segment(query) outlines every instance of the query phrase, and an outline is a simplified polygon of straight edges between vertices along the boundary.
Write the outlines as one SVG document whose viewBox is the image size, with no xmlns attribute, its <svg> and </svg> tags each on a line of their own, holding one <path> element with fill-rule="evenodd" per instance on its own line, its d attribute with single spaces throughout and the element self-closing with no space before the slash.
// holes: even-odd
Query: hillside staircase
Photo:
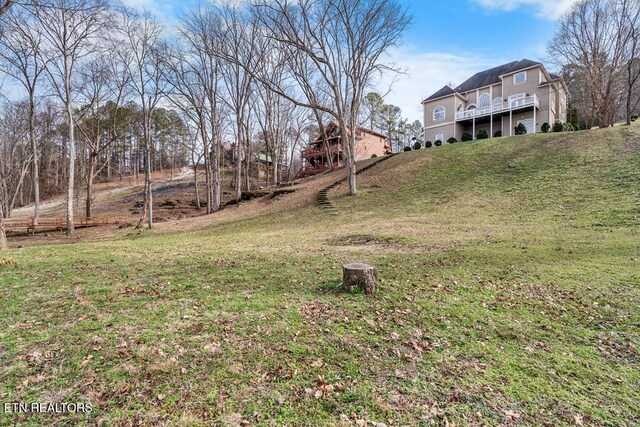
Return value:
<svg viewBox="0 0 640 427">
<path fill-rule="evenodd" d="M 327 211 L 331 215 L 338 215 L 337 210 L 331 202 L 328 197 L 329 191 L 346 182 L 348 177 L 344 177 L 336 181 L 320 190 L 316 198 L 316 204 L 321 208 Z M 367 171 L 383 162 L 388 160 L 398 154 L 396 153 L 383 157 L 359 170 L 356 171 L 356 176 L 362 173 Z"/>
</svg>

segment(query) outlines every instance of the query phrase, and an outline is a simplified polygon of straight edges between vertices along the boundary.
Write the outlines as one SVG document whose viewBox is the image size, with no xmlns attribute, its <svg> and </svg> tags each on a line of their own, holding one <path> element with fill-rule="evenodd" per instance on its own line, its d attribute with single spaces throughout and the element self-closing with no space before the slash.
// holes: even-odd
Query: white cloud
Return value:
<svg viewBox="0 0 640 427">
<path fill-rule="evenodd" d="M 577 0 L 473 0 L 474 2 L 483 7 L 489 9 L 501 11 L 511 11 L 521 7 L 530 7 L 538 17 L 554 20 L 558 18 L 564 13 L 568 11 Z"/>
<path fill-rule="evenodd" d="M 121 0 L 124 5 L 128 7 L 149 12 L 165 24 L 172 22 L 174 19 L 175 10 L 174 8 L 175 4 L 169 0 Z"/>
<path fill-rule="evenodd" d="M 399 69 L 407 70 L 405 74 L 393 76 L 387 75 L 375 86 L 378 92 L 385 96 L 385 102 L 399 106 L 402 110 L 402 115 L 411 121 L 418 120 L 422 121 L 423 115 L 422 101 L 448 83 L 458 85 L 479 71 L 511 61 L 509 60 L 477 54 L 465 56 L 439 52 L 418 52 L 410 47 L 401 47 L 390 52 L 388 61 L 394 63 Z"/>
</svg>

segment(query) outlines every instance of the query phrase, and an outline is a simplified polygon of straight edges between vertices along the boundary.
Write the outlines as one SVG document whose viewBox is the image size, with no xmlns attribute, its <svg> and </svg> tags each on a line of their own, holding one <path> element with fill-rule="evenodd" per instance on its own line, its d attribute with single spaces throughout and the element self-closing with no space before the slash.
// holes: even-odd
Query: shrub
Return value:
<svg viewBox="0 0 640 427">
<path fill-rule="evenodd" d="M 435 142 L 435 146 L 439 147 L 440 146 L 442 145 L 442 141 L 440 140 L 436 140 Z"/>
<path fill-rule="evenodd" d="M 426 141 L 425 146 L 425 148 L 431 148 L 433 144 L 432 143 L 431 141 Z"/>
<path fill-rule="evenodd" d="M 549 124 L 549 123 L 546 122 L 542 124 L 541 129 L 543 133 L 548 133 L 550 131 L 551 127 Z"/>
<path fill-rule="evenodd" d="M 403 150 L 406 152 L 411 151 L 412 151 L 412 148 L 409 146 L 405 146 Z"/>
<path fill-rule="evenodd" d="M 565 123 L 564 126 L 564 131 L 567 132 L 572 132 L 576 130 L 573 124 L 569 123 Z"/>
<path fill-rule="evenodd" d="M 514 128 L 515 132 L 515 135 L 523 135 L 527 134 L 526 126 L 522 123 L 520 123 Z"/>
<path fill-rule="evenodd" d="M 488 134 L 486 130 L 482 129 L 478 131 L 476 137 L 478 139 L 486 139 L 488 138 Z"/>
<path fill-rule="evenodd" d="M 557 121 L 557 122 L 554 123 L 553 128 L 553 132 L 563 132 L 564 130 L 564 126 L 562 122 Z"/>
<path fill-rule="evenodd" d="M 501 130 L 499 130 L 494 132 L 493 137 L 498 138 L 503 136 L 503 134 Z"/>
<path fill-rule="evenodd" d="M 630 119 L 632 121 L 636 121 L 639 117 L 639 115 L 635 114 L 631 116 Z"/>
<path fill-rule="evenodd" d="M 458 140 L 454 137 L 452 137 L 447 140 L 447 141 L 450 145 L 451 144 L 458 142 Z"/>
<path fill-rule="evenodd" d="M 373 158 L 377 158 L 378 157 L 377 154 L 373 154 L 371 157 L 373 160 Z"/>
<path fill-rule="evenodd" d="M 416 141 L 413 146 L 413 149 L 415 150 L 419 150 L 423 147 L 422 146 L 421 142 L 417 141 Z"/>
<path fill-rule="evenodd" d="M 461 140 L 464 141 L 469 141 L 473 140 L 473 135 L 467 132 L 465 132 L 462 136 Z"/>
</svg>

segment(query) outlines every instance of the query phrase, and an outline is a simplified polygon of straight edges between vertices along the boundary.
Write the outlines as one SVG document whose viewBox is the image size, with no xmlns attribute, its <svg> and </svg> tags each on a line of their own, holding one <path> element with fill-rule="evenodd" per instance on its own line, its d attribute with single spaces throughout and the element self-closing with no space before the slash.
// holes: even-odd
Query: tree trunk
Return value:
<svg viewBox="0 0 640 427">
<path fill-rule="evenodd" d="M 242 146 L 241 142 L 242 136 L 242 125 L 239 119 L 237 122 L 237 130 L 236 153 L 236 159 L 235 182 L 235 195 L 236 201 L 238 204 L 241 200 L 242 194 Z"/>
<path fill-rule="evenodd" d="M 199 185 L 198 178 L 197 163 L 194 162 L 193 171 L 194 169 L 194 185 L 195 191 L 196 205 L 196 209 L 200 211 L 200 204 Z"/>
<path fill-rule="evenodd" d="M 245 153 L 243 165 L 244 171 L 244 186 L 246 191 L 249 192 L 251 191 L 250 170 L 250 163 L 248 159 L 250 159 L 251 158 L 250 153 Z"/>
<path fill-rule="evenodd" d="M 356 144 L 356 133 L 357 125 L 353 123 L 348 132 L 344 123 L 340 125 L 342 132 L 341 140 L 347 153 L 347 167 L 349 196 L 353 196 L 357 195 L 356 174 L 355 156 Z"/>
<path fill-rule="evenodd" d="M 70 88 L 67 88 L 67 117 L 69 126 L 68 133 L 69 155 L 68 178 L 68 184 L 66 200 L 66 223 L 67 227 L 66 234 L 70 236 L 74 231 L 74 217 L 73 206 L 75 170 L 75 162 L 76 152 L 74 128 L 73 112 L 71 102 Z"/>
<path fill-rule="evenodd" d="M 213 195 L 212 210 L 215 212 L 220 210 L 222 201 L 221 186 L 220 160 L 221 158 L 221 147 L 215 135 L 212 141 L 213 149 L 212 170 L 212 187 Z"/>
<path fill-rule="evenodd" d="M 273 185 L 276 186 L 279 184 L 279 176 L 278 163 L 277 148 L 274 148 L 271 158 L 272 166 L 272 173 Z M 268 161 L 267 163 L 267 172 L 268 170 Z"/>
<path fill-rule="evenodd" d="M 0 250 L 4 250 L 8 249 L 8 247 L 4 226 L 4 221 L 1 217 L 0 220 Z"/>
<path fill-rule="evenodd" d="M 40 199 L 39 188 L 39 164 L 36 139 L 35 130 L 36 125 L 35 120 L 35 104 L 33 94 L 30 94 L 29 125 L 29 129 L 32 152 L 33 159 L 32 168 L 33 192 L 34 196 L 34 217 L 33 221 L 34 225 L 38 225 Z"/>
<path fill-rule="evenodd" d="M 146 190 L 147 212 L 147 221 L 148 227 L 150 230 L 153 226 L 153 209 L 152 188 L 151 165 L 151 142 L 148 140 L 152 137 L 149 134 L 146 140 L 145 145 L 146 151 L 145 178 Z"/>
<path fill-rule="evenodd" d="M 93 189 L 94 176 L 97 160 L 97 155 L 95 152 L 91 152 L 89 162 L 89 169 L 87 179 L 86 195 L 85 206 L 85 214 L 88 218 L 92 216 Z"/>
<path fill-rule="evenodd" d="M 361 289 L 368 295 L 374 293 L 377 287 L 377 270 L 373 267 L 369 265 L 360 263 L 351 263 L 343 266 L 343 287 L 346 291 L 351 292 Z"/>
</svg>

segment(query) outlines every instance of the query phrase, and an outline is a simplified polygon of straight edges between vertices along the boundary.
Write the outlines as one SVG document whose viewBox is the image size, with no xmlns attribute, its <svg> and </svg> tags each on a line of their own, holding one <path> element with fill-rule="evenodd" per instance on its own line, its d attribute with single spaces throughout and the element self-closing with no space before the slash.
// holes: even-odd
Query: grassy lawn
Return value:
<svg viewBox="0 0 640 427">
<path fill-rule="evenodd" d="M 88 414 L 22 415 L 0 413 L 0 425 L 43 425 L 309 425 L 588 425 L 631 426 L 640 424 L 640 126 L 556 135 L 539 135 L 472 142 L 401 154 L 360 175 L 358 197 L 346 197 L 344 185 L 329 192 L 339 216 L 333 216 L 311 204 L 233 218 L 212 216 L 198 229 L 180 231 L 178 224 L 163 224 L 156 230 L 111 241 L 22 248 L 0 255 L 0 402 L 91 402 L 95 410 Z M 357 260 L 378 266 L 381 283 L 377 295 L 339 294 L 332 291 L 340 282 L 342 264 Z"/>
</svg>

